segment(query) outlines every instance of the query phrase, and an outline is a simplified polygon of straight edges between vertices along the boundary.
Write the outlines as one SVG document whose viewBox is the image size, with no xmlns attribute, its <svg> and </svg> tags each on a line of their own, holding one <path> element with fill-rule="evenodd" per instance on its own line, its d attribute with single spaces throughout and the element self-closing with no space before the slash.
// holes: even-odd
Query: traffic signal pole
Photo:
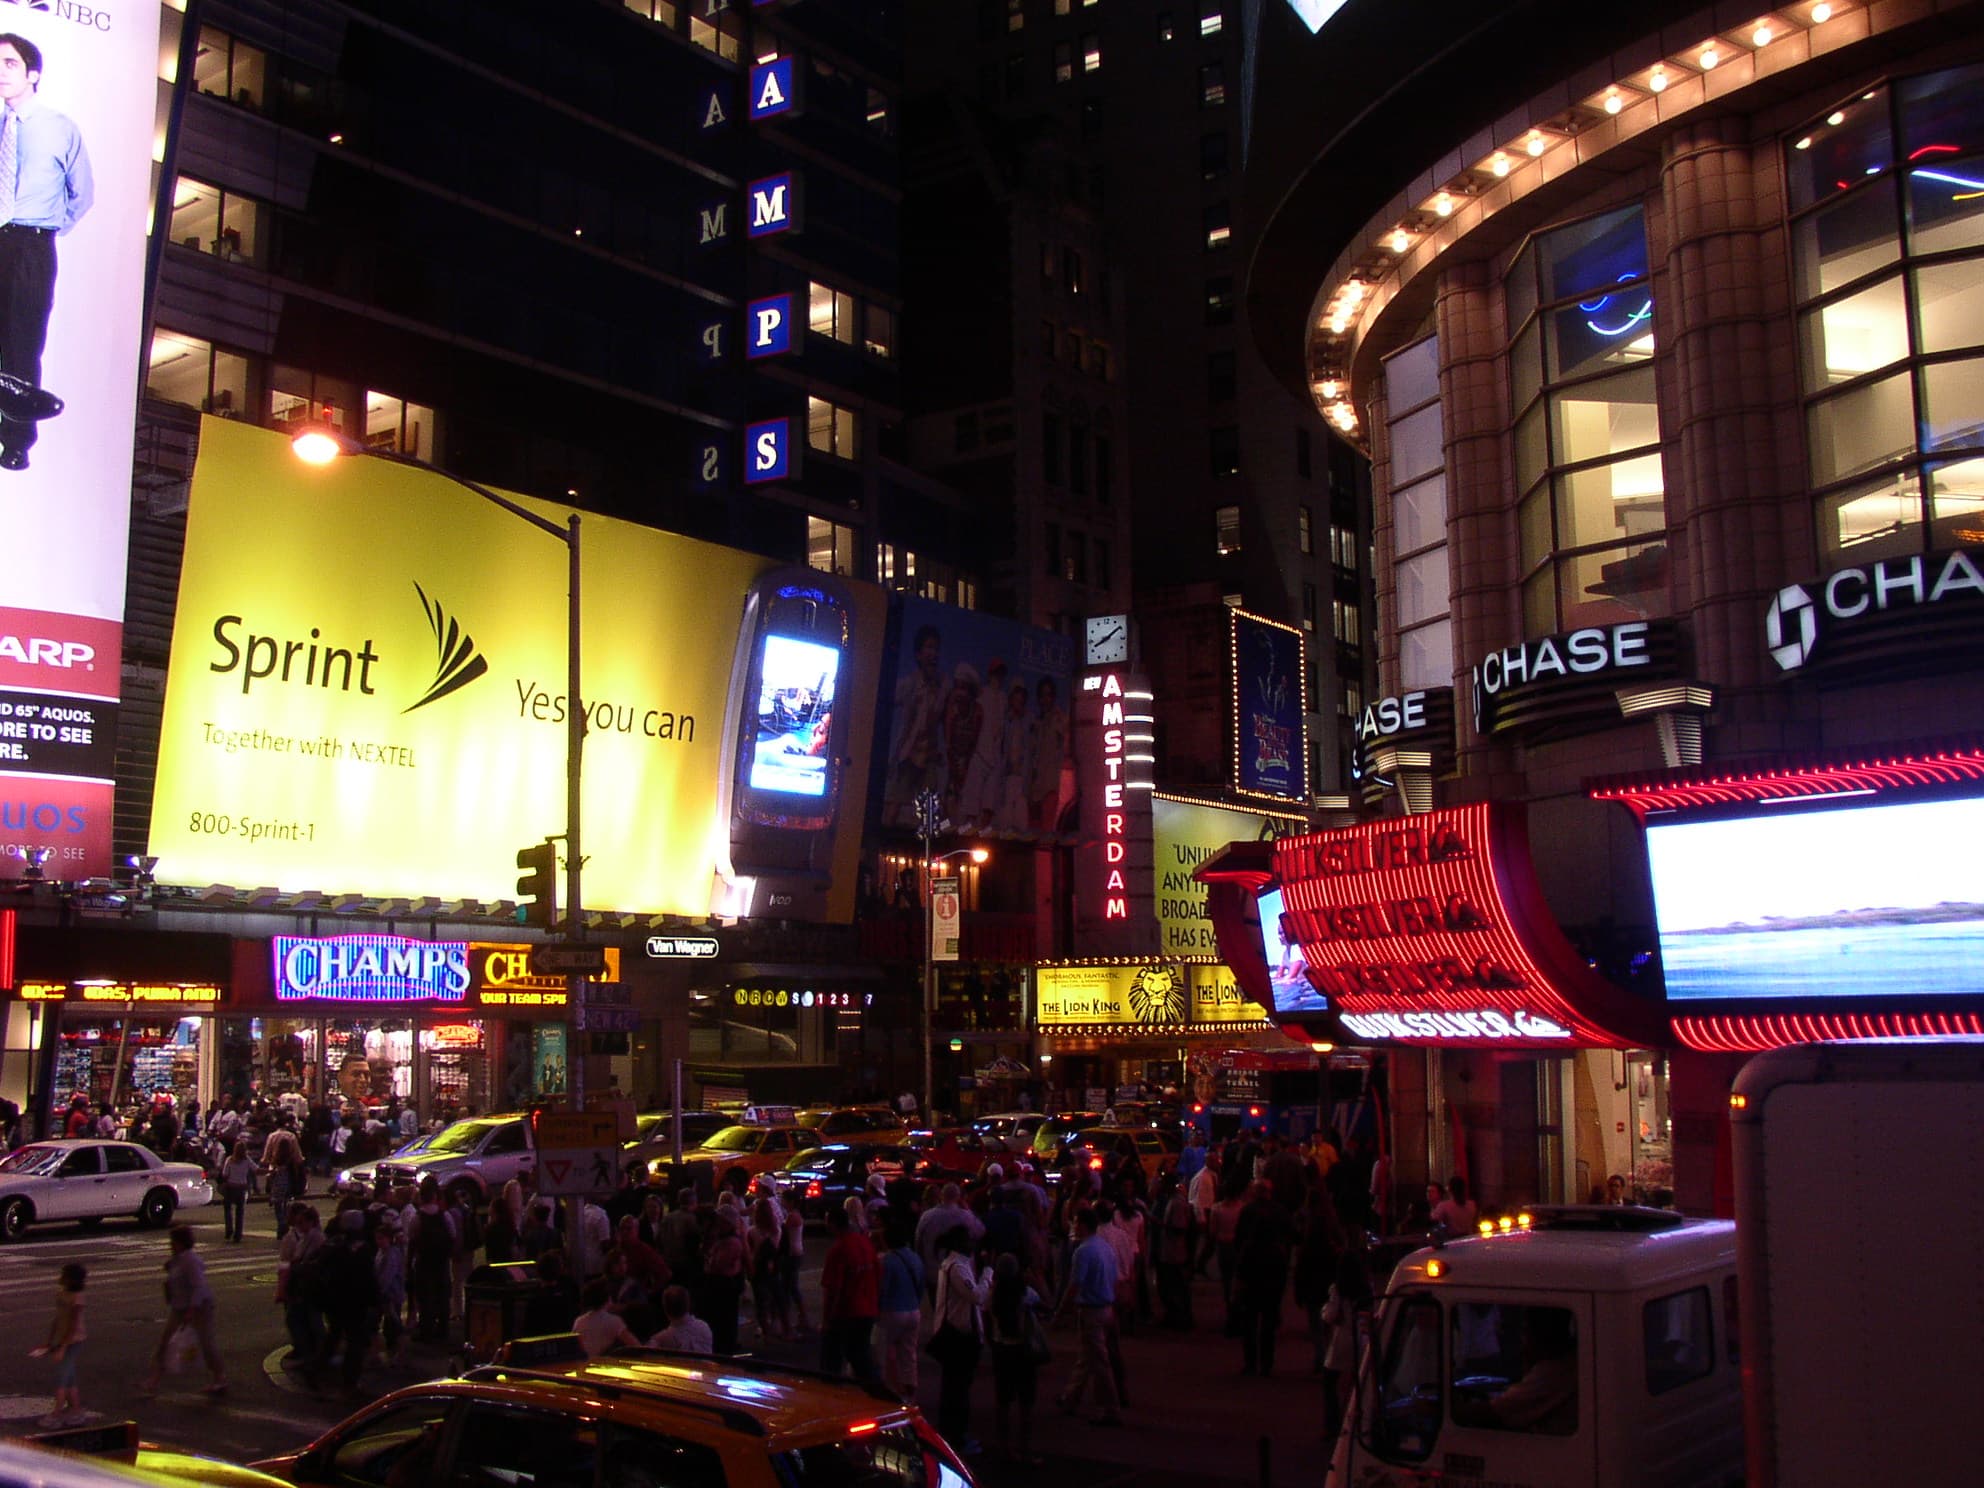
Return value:
<svg viewBox="0 0 1984 1488">
<path fill-rule="evenodd" d="M 568 645 L 566 773 L 566 931 L 568 940 L 576 943 L 584 940 L 585 928 L 581 888 L 583 857 L 581 842 L 582 797 L 582 760 L 585 726 L 581 694 L 581 554 L 579 513 L 573 512 L 568 519 Z M 584 1110 L 584 974 L 567 973 L 568 1069 L 573 1109 Z"/>
</svg>

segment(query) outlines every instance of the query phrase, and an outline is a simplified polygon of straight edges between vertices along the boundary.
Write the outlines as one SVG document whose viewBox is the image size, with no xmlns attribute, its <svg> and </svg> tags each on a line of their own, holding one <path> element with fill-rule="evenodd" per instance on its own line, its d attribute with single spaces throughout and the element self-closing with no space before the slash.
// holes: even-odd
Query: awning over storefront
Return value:
<svg viewBox="0 0 1984 1488">
<path fill-rule="evenodd" d="M 1246 986 L 1269 998 L 1277 1020 L 1331 1041 L 1531 1049 L 1644 1046 L 1665 1040 L 1660 1007 L 1603 979 L 1574 950 L 1549 912 L 1534 870 L 1521 803 L 1485 802 L 1282 839 L 1271 846 L 1241 843 L 1199 869 L 1199 877 L 1215 889 L 1211 907 L 1223 957 Z"/>
</svg>

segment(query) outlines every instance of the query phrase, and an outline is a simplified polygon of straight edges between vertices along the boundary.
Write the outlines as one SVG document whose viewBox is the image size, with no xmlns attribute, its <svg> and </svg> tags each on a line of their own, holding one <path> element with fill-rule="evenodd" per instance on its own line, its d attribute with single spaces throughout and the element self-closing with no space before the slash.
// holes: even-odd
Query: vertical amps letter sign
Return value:
<svg viewBox="0 0 1984 1488">
<path fill-rule="evenodd" d="M 1304 638 L 1300 630 L 1237 610 L 1230 618 L 1231 734 L 1233 749 L 1233 784 L 1243 793 L 1296 801 L 1308 799 Z"/>
<path fill-rule="evenodd" d="M 271 885 L 294 891 L 503 901 L 514 896 L 516 849 L 565 830 L 568 606 L 566 549 L 443 475 L 362 457 L 306 468 L 280 435 L 219 419 L 204 420 L 188 516 L 149 842 L 178 882 Z M 590 514 L 583 517 L 583 840 L 587 908 L 708 914 L 730 842 L 718 788 L 735 767 L 729 715 L 747 594 L 776 566 L 764 558 Z M 836 744 L 855 760 L 872 748 L 872 694 L 885 602 L 871 586 L 850 585 L 848 662 L 839 681 Z M 829 919 L 850 915 L 865 778 L 850 770 L 835 830 Z M 568 509 L 518 495 L 513 499 L 562 526 Z"/>
<path fill-rule="evenodd" d="M 0 878 L 18 877 L 31 863 L 50 881 L 110 873 L 112 769 L 119 687 L 136 372 L 139 358 L 161 6 L 108 0 L 96 5 L 8 5 L 0 14 L 0 162 L 13 161 L 10 178 L 0 180 L 0 269 L 11 289 L 0 301 L 0 527 L 8 536 L 0 576 Z"/>
<path fill-rule="evenodd" d="M 1084 955 L 1148 955 L 1156 950 L 1153 825 L 1154 745 L 1152 694 L 1146 681 L 1115 670 L 1085 673 L 1077 696 L 1075 746 L 1081 798 L 1081 839 L 1077 854 L 1076 918 Z"/>
</svg>

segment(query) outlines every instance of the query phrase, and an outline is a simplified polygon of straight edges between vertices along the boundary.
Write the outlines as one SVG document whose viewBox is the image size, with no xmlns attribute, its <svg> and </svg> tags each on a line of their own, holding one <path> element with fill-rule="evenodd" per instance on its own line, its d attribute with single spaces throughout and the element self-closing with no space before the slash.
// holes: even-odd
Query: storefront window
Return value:
<svg viewBox="0 0 1984 1488">
<path fill-rule="evenodd" d="M 119 1110 L 165 1097 L 180 1109 L 199 1096 L 201 1045 L 205 1019 L 141 1016 L 130 1019 L 128 1031 L 122 1018 L 63 1020 L 51 1094 L 51 1109 L 61 1113 L 80 1094 L 97 1110 L 114 1102 Z"/>
<path fill-rule="evenodd" d="M 1525 493 L 1517 513 L 1527 629 L 1532 635 L 1668 611 L 1664 487 L 1653 355 L 1652 300 L 1642 212 L 1632 206 L 1539 235 L 1517 258 L 1506 281 L 1518 483 Z"/>
<path fill-rule="evenodd" d="M 1800 320 L 1809 466 L 1822 545 L 1836 559 L 1847 562 L 1984 540 L 1975 520 L 1984 434 L 1984 302 L 1977 265 L 1984 231 L 1984 108 L 1978 101 L 1984 68 L 1971 67 L 1908 80 L 1843 102 L 1789 137 L 1785 152 L 1797 217 L 1793 237 Z M 1925 481 L 1925 454 L 1957 454 Z"/>
</svg>

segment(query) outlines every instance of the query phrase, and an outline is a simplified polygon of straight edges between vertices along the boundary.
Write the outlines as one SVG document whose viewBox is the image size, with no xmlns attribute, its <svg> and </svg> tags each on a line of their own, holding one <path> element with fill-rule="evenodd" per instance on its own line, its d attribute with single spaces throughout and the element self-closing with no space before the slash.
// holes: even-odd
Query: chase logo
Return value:
<svg viewBox="0 0 1984 1488">
<path fill-rule="evenodd" d="M 437 648 L 436 673 L 422 696 L 402 712 L 409 713 L 456 691 L 485 674 L 489 664 L 477 649 L 472 639 L 452 616 L 448 615 L 437 600 L 430 600 L 417 581 L 414 586 L 434 636 Z"/>
<path fill-rule="evenodd" d="M 1817 611 L 1813 599 L 1803 587 L 1793 584 L 1783 588 L 1774 596 L 1766 617 L 1766 639 L 1772 658 L 1782 670 L 1791 671 L 1802 667 L 1811 657 L 1817 639 Z"/>
</svg>

